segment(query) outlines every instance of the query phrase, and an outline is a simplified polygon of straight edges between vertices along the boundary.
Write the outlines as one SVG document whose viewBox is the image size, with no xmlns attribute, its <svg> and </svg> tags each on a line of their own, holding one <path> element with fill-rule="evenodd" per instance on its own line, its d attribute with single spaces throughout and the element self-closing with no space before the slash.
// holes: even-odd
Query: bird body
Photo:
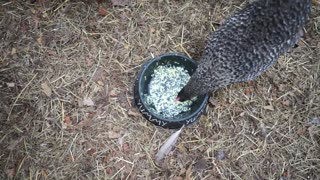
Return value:
<svg viewBox="0 0 320 180">
<path fill-rule="evenodd" d="M 233 83 L 253 80 L 268 69 L 272 65 L 277 61 L 280 56 L 286 52 L 297 43 L 303 34 L 303 29 L 308 19 L 311 9 L 311 0 L 257 0 L 236 13 L 228 19 L 215 31 L 209 35 L 205 49 L 201 57 L 198 67 L 185 87 L 179 92 L 178 97 L 181 101 L 189 99 L 196 96 L 203 95 Z"/>
</svg>

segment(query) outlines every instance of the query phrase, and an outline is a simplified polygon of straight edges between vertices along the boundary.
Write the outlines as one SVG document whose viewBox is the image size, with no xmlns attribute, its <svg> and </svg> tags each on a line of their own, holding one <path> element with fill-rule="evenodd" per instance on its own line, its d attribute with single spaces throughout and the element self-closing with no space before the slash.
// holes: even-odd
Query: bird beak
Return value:
<svg viewBox="0 0 320 180">
<path fill-rule="evenodd" d="M 178 97 L 174 100 L 176 101 L 180 101 L 180 97 Z"/>
</svg>

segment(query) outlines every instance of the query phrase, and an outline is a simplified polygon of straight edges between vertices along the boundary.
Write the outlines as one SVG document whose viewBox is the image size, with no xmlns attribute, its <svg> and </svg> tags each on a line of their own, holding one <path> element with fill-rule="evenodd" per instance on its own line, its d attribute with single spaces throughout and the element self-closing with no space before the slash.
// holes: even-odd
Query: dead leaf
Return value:
<svg viewBox="0 0 320 180">
<path fill-rule="evenodd" d="M 42 13 L 42 17 L 46 18 L 47 16 L 48 18 L 48 13 L 44 11 Z"/>
<path fill-rule="evenodd" d="M 64 123 L 67 125 L 72 125 L 72 121 L 70 116 L 65 116 L 64 119 Z"/>
<path fill-rule="evenodd" d="M 283 101 L 282 100 L 282 104 L 286 106 L 289 106 L 290 105 L 290 101 L 288 99 Z"/>
<path fill-rule="evenodd" d="M 113 6 L 130 6 L 132 4 L 131 0 L 111 0 Z"/>
<path fill-rule="evenodd" d="M 103 157 L 103 162 L 108 163 L 109 163 L 110 159 L 110 156 L 108 154 Z"/>
<path fill-rule="evenodd" d="M 209 98 L 209 104 L 213 105 L 211 106 L 216 106 L 218 102 L 213 98 Z"/>
<path fill-rule="evenodd" d="M 106 73 L 104 69 L 100 68 L 98 68 L 98 69 L 95 73 L 92 78 L 93 81 L 103 80 L 104 76 L 105 78 Z"/>
<path fill-rule="evenodd" d="M 97 85 L 98 84 L 101 86 L 105 86 L 104 82 L 100 81 L 97 81 Z"/>
<path fill-rule="evenodd" d="M 111 90 L 112 91 L 108 94 L 112 97 L 116 97 L 118 94 L 118 93 L 116 89 L 115 89 Z"/>
<path fill-rule="evenodd" d="M 15 83 L 11 82 L 12 83 L 6 83 L 9 88 L 11 88 L 15 87 Z"/>
<path fill-rule="evenodd" d="M 106 167 L 106 173 L 110 175 L 112 174 L 112 170 L 109 166 L 107 169 Z"/>
<path fill-rule="evenodd" d="M 306 132 L 307 129 L 304 127 L 302 127 L 298 129 L 297 132 L 298 135 L 303 136 Z"/>
<path fill-rule="evenodd" d="M 5 170 L 5 172 L 10 179 L 14 178 L 16 174 L 16 169 L 14 168 L 9 168 Z"/>
<path fill-rule="evenodd" d="M 95 105 L 93 101 L 90 97 L 85 97 L 83 100 L 83 105 L 86 106 L 94 106 Z"/>
<path fill-rule="evenodd" d="M 279 91 L 283 92 L 284 90 L 285 92 L 286 86 L 284 84 L 280 84 L 279 86 L 278 84 Z"/>
<path fill-rule="evenodd" d="M 96 112 L 91 112 L 87 113 L 88 118 L 91 119 L 98 113 Z"/>
<path fill-rule="evenodd" d="M 14 150 L 18 144 L 22 141 L 23 137 L 21 138 L 16 140 L 12 140 L 10 143 L 10 144 L 7 148 L 7 149 L 12 150 Z"/>
<path fill-rule="evenodd" d="M 95 148 L 91 148 L 87 151 L 87 155 L 88 154 L 91 156 L 93 156 L 96 151 Z"/>
<path fill-rule="evenodd" d="M 186 172 L 186 173 L 185 179 L 187 180 L 191 180 L 192 178 L 191 179 L 192 171 L 192 163 L 188 168 Z"/>
<path fill-rule="evenodd" d="M 151 33 L 154 33 L 156 31 L 155 28 L 151 27 L 150 30 Z"/>
<path fill-rule="evenodd" d="M 180 152 L 185 153 L 187 150 L 184 145 L 180 143 L 180 145 L 179 143 L 176 147 Z M 181 175 L 181 174 L 180 173 L 180 175 Z"/>
<path fill-rule="evenodd" d="M 89 93 L 93 95 L 97 93 L 97 92 L 101 92 L 105 90 L 103 86 L 102 86 L 97 83 L 92 83 L 94 84 L 90 87 L 93 87 L 92 91 Z"/>
<path fill-rule="evenodd" d="M 42 89 L 45 94 L 49 97 L 51 97 L 52 93 L 52 91 L 48 84 L 45 82 L 46 83 L 42 83 L 41 86 Z"/>
<path fill-rule="evenodd" d="M 130 147 L 129 143 L 124 143 L 122 147 L 123 151 L 126 152 L 130 151 Z"/>
<path fill-rule="evenodd" d="M 12 48 L 11 53 L 11 55 L 15 55 L 17 51 L 16 48 Z"/>
<path fill-rule="evenodd" d="M 245 95 L 250 96 L 251 94 L 251 89 L 249 88 L 248 87 L 245 91 Z"/>
<path fill-rule="evenodd" d="M 274 107 L 271 105 L 267 106 L 262 107 L 266 110 L 274 111 Z"/>
<path fill-rule="evenodd" d="M 37 38 L 37 42 L 41 45 L 45 44 L 44 43 L 43 36 L 41 35 Z"/>
<path fill-rule="evenodd" d="M 129 117 L 130 116 L 139 117 L 140 115 L 140 114 L 130 109 L 128 112 Z"/>
<path fill-rule="evenodd" d="M 56 54 L 55 51 L 51 50 L 47 50 L 47 54 L 50 56 L 52 56 Z"/>
<path fill-rule="evenodd" d="M 179 173 L 179 177 L 180 176 L 186 173 L 186 169 L 184 168 L 182 168 Z"/>
<path fill-rule="evenodd" d="M 86 64 L 89 68 L 90 67 L 94 64 L 94 61 L 90 58 L 86 58 Z"/>
<path fill-rule="evenodd" d="M 47 174 L 46 170 L 42 169 L 41 173 L 44 178 L 47 179 L 48 174 Z"/>
<path fill-rule="evenodd" d="M 312 3 L 315 5 L 319 5 L 320 3 L 318 0 L 312 0 Z"/>
<path fill-rule="evenodd" d="M 194 170 L 197 171 L 201 171 L 206 169 L 208 164 L 206 160 L 203 158 L 199 160 L 194 164 Z"/>
<path fill-rule="evenodd" d="M 79 122 L 77 126 L 81 128 L 84 127 L 89 127 L 93 125 L 94 124 L 93 121 L 88 119 L 89 120 L 84 120 L 80 122 Z"/>
<path fill-rule="evenodd" d="M 104 7 L 100 6 L 98 12 L 100 16 L 106 16 L 107 15 L 107 11 Z"/>
<path fill-rule="evenodd" d="M 280 178 L 287 179 L 289 176 L 289 172 L 286 170 L 284 170 L 283 174 L 282 172 L 282 177 Z"/>
<path fill-rule="evenodd" d="M 36 12 L 37 11 L 33 8 L 31 8 L 31 11 L 34 15 Z"/>
<path fill-rule="evenodd" d="M 33 24 L 34 28 L 38 28 L 39 26 L 40 19 L 37 15 L 33 15 L 32 18 L 33 22 L 34 26 Z M 40 35 L 41 39 L 42 39 L 42 38 Z"/>
<path fill-rule="evenodd" d="M 122 136 L 118 133 L 111 131 L 108 132 L 108 137 L 111 139 L 116 139 L 121 137 Z"/>
</svg>

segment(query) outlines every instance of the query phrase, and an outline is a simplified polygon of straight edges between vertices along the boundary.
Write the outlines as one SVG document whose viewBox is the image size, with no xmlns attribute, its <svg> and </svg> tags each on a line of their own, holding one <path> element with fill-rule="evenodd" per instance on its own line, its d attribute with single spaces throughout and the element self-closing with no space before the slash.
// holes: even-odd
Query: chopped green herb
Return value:
<svg viewBox="0 0 320 180">
<path fill-rule="evenodd" d="M 187 83 L 190 78 L 188 71 L 181 67 L 178 67 L 167 65 L 163 66 L 160 66 L 156 68 L 151 76 L 152 78 L 149 85 L 149 90 L 148 94 L 145 94 L 145 100 L 148 105 L 152 107 L 151 111 L 165 118 L 168 118 L 176 116 L 180 113 L 190 111 L 190 106 L 194 102 L 190 100 L 182 102 L 176 101 L 176 98 L 179 92 Z"/>
</svg>

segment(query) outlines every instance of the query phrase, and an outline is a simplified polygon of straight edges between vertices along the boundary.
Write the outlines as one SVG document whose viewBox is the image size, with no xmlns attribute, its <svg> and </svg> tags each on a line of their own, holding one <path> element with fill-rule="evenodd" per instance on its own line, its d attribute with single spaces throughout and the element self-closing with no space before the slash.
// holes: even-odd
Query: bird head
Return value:
<svg viewBox="0 0 320 180">
<path fill-rule="evenodd" d="M 186 89 L 186 87 L 184 87 L 178 94 L 176 100 L 177 101 L 178 101 L 182 102 L 187 100 L 191 100 L 193 97 Z"/>
</svg>

